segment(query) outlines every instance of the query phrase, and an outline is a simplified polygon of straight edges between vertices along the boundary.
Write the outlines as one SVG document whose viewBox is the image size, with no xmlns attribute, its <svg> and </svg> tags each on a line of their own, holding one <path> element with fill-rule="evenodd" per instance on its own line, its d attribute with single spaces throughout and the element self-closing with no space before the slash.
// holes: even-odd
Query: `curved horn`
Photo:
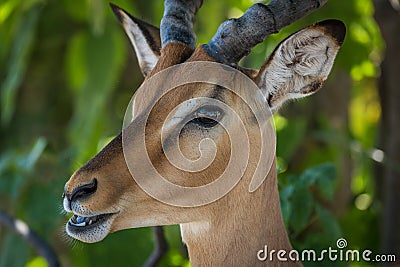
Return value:
<svg viewBox="0 0 400 267">
<path fill-rule="evenodd" d="M 246 11 L 242 17 L 235 19 L 230 19 L 221 24 L 217 32 L 208 44 L 203 45 L 204 50 L 213 58 L 222 63 L 230 65 L 236 65 L 242 57 L 246 56 L 254 46 L 263 41 L 266 37 L 272 33 L 277 33 L 280 29 L 305 16 L 325 4 L 329 0 L 272 0 L 268 6 L 263 4 L 256 4 L 252 6 Z"/>
<path fill-rule="evenodd" d="M 179 42 L 183 43 L 187 45 L 193 49 L 195 48 L 196 36 L 193 30 L 193 25 L 194 17 L 196 13 L 202 4 L 204 0 L 194 0 L 190 1 L 180 0 L 165 0 L 164 5 L 164 13 L 163 17 L 161 21 L 160 30 L 162 47 L 163 47 L 170 42 Z"/>
</svg>

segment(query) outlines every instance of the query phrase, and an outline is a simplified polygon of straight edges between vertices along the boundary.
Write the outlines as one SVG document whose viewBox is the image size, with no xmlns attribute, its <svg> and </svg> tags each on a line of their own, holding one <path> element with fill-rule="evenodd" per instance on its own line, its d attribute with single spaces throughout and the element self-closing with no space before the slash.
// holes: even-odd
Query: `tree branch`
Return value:
<svg viewBox="0 0 400 267">
<path fill-rule="evenodd" d="M 400 109 L 400 95 L 399 84 L 400 80 L 398 68 L 398 63 L 400 56 L 399 45 L 400 47 L 400 15 L 393 5 L 392 1 L 382 0 L 374 0 L 375 12 L 374 16 L 379 26 L 386 45 L 384 59 L 381 65 L 381 74 L 379 78 L 379 98 L 381 106 L 380 136 L 379 146 L 385 153 L 385 160 L 383 165 L 379 168 L 376 179 L 383 206 L 382 207 L 381 236 L 381 243 L 382 253 L 387 254 L 396 254 L 396 259 L 400 258 L 400 231 L 399 227 L 400 221 L 400 215 L 398 205 L 400 201 L 400 172 L 399 168 L 400 150 L 400 126 L 398 116 Z M 383 263 L 382 267 L 391 265 Z"/>
<path fill-rule="evenodd" d="M 0 222 L 22 237 L 26 241 L 32 245 L 39 255 L 41 255 L 47 262 L 50 267 L 56 267 L 60 266 L 58 259 L 54 251 L 45 240 L 44 240 L 35 232 L 24 222 L 18 219 L 15 219 L 4 212 L 0 210 Z"/>
<path fill-rule="evenodd" d="M 162 227 L 163 226 L 155 226 L 157 227 L 153 227 L 154 243 L 154 249 L 152 253 L 146 261 L 143 267 L 155 267 L 159 262 L 163 256 L 167 253 L 169 248 L 168 243 L 164 235 L 164 231 Z"/>
</svg>

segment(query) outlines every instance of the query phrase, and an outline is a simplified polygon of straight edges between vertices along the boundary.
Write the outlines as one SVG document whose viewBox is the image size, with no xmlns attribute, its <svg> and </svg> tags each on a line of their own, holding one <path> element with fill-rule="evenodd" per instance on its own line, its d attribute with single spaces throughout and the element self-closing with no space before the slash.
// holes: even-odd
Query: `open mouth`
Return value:
<svg viewBox="0 0 400 267">
<path fill-rule="evenodd" d="M 83 242 L 90 243 L 98 242 L 102 240 L 109 234 L 112 222 L 118 212 L 116 213 L 112 213 L 102 214 L 91 216 L 82 216 L 74 214 L 69 220 L 66 226 L 66 231 L 68 235 Z"/>
<path fill-rule="evenodd" d="M 77 215 L 73 215 L 68 222 L 68 225 L 76 229 L 79 228 L 83 229 L 81 228 L 92 226 L 94 227 L 99 225 L 106 221 L 113 215 L 115 215 L 113 213 L 109 214 L 104 214 L 88 217 L 79 216 Z"/>
</svg>

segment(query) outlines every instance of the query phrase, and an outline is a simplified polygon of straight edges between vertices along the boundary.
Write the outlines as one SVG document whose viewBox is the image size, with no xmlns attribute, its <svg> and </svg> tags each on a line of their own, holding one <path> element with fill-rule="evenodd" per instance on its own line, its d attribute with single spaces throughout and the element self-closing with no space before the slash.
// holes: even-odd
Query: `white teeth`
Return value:
<svg viewBox="0 0 400 267">
<path fill-rule="evenodd" d="M 79 226 L 79 227 L 87 225 L 85 224 L 87 223 L 83 222 L 78 224 L 77 223 L 73 223 L 74 226 Z"/>
<path fill-rule="evenodd" d="M 69 220 L 70 224 L 76 227 L 84 227 L 90 225 L 91 225 L 98 222 L 99 218 L 99 216 L 87 217 L 83 217 L 76 215 L 75 215 Z"/>
</svg>

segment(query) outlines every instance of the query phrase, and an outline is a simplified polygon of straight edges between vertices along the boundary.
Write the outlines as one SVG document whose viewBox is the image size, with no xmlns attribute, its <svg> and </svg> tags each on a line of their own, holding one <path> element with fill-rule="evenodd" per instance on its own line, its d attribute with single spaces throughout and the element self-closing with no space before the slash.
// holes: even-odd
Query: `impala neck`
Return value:
<svg viewBox="0 0 400 267">
<path fill-rule="evenodd" d="M 253 266 L 257 265 L 280 266 L 283 264 L 290 266 L 289 262 L 284 263 L 280 262 L 276 259 L 272 262 L 267 261 L 265 262 L 259 261 L 256 253 L 267 245 L 269 252 L 272 248 L 277 251 L 281 249 L 286 250 L 287 254 L 292 248 L 287 235 L 281 214 L 277 182 L 276 171 L 272 170 L 261 188 L 252 193 L 246 192 L 245 196 L 238 191 L 245 190 L 247 185 L 240 183 L 230 192 L 229 196 L 234 196 L 222 199 L 219 201 L 227 201 L 226 210 L 213 213 L 219 215 L 213 216 L 209 221 L 185 223 L 181 225 L 182 237 L 188 248 L 191 266 Z M 291 262 L 292 266 L 298 266 L 302 264 Z"/>
</svg>

